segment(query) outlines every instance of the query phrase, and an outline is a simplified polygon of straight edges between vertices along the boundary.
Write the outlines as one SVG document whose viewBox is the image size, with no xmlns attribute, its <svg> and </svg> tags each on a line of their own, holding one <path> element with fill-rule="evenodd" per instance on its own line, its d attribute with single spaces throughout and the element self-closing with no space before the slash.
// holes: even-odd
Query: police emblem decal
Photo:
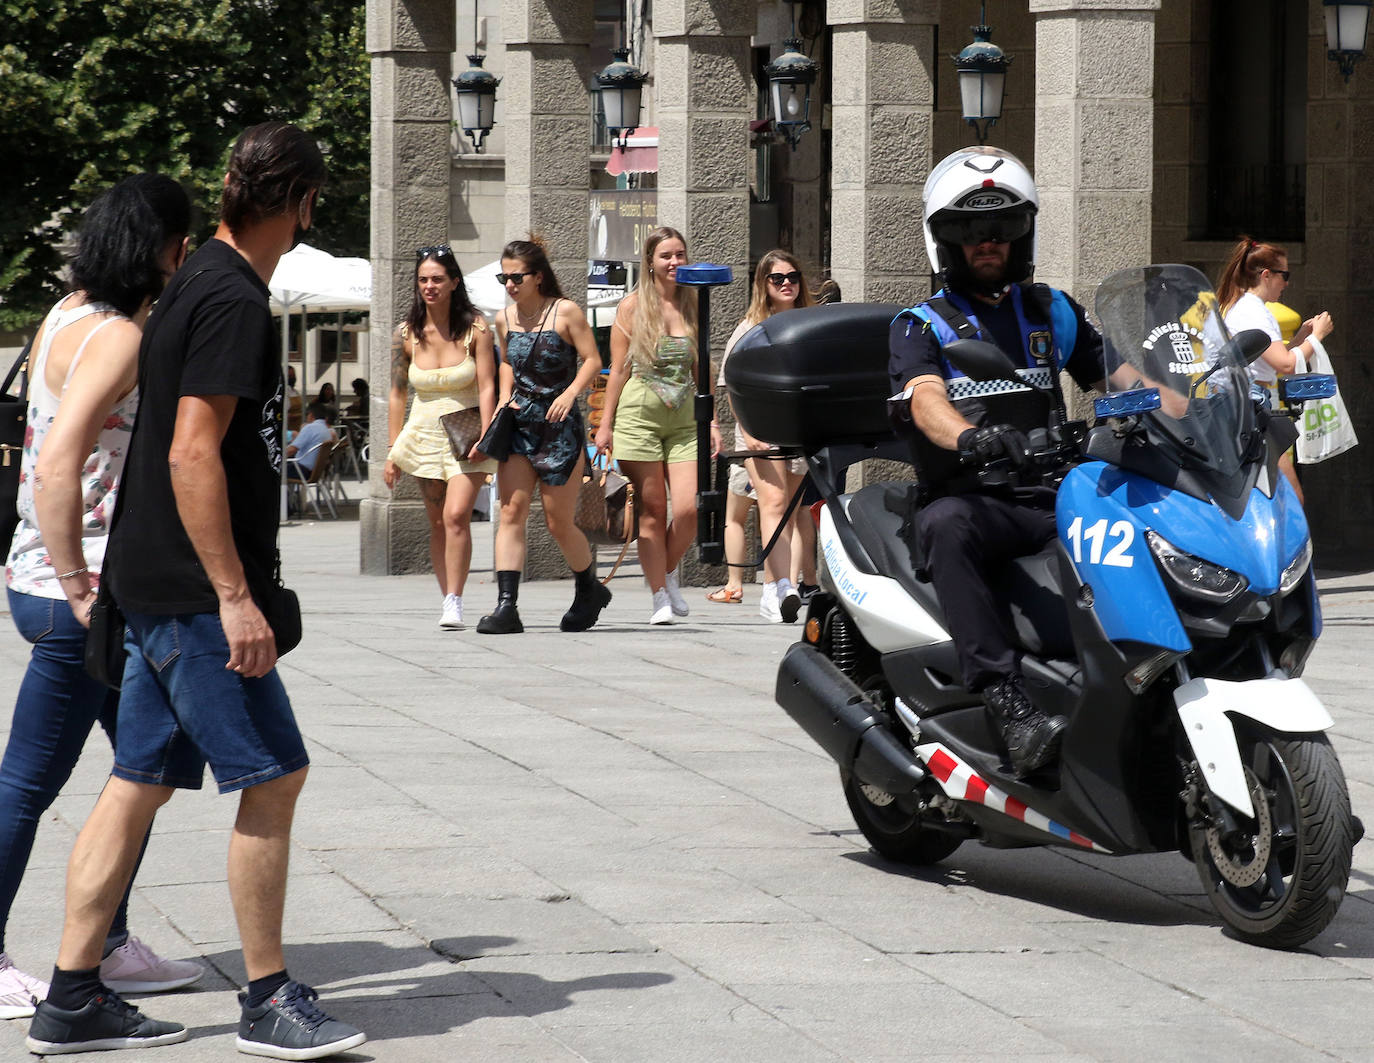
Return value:
<svg viewBox="0 0 1374 1063">
<path fill-rule="evenodd" d="M 1052 352 L 1052 339 L 1050 331 L 1032 331 L 1028 337 L 1028 344 L 1031 354 L 1040 362 L 1044 363 L 1050 360 Z"/>
</svg>

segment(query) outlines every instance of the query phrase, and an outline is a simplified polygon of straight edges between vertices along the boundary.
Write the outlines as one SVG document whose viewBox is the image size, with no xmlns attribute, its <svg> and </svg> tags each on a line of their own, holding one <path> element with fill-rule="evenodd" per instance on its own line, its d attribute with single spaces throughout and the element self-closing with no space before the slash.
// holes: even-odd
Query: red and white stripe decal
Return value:
<svg viewBox="0 0 1374 1063">
<path fill-rule="evenodd" d="M 985 806 L 1053 836 L 1070 842 L 1091 851 L 1109 853 L 1108 849 L 1054 821 L 1014 797 L 1005 794 L 990 784 L 940 742 L 917 746 L 916 751 L 940 784 L 947 796 L 954 800 L 964 801 Z"/>
</svg>

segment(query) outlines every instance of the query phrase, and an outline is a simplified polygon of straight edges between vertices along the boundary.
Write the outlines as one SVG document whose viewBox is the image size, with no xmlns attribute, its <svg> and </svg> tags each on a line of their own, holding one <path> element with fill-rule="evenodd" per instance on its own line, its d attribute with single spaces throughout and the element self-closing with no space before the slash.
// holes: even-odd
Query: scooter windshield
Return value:
<svg viewBox="0 0 1374 1063">
<path fill-rule="evenodd" d="M 1246 360 L 1224 324 L 1218 301 L 1206 276 L 1191 266 L 1172 264 L 1137 267 L 1113 273 L 1101 282 L 1095 300 L 1104 340 L 1105 375 L 1114 391 L 1153 386 L 1160 391 L 1161 408 L 1145 415 L 1153 439 L 1174 453 L 1182 465 L 1225 479 L 1241 473 L 1256 421 Z"/>
</svg>

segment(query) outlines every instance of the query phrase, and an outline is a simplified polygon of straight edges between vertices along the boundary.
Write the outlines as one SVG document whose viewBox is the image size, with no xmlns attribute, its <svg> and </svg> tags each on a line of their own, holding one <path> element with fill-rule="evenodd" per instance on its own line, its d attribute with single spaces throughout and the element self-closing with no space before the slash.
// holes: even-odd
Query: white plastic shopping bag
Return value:
<svg viewBox="0 0 1374 1063">
<path fill-rule="evenodd" d="M 1341 453 L 1357 445 L 1358 441 L 1344 403 L 1338 391 L 1331 399 L 1304 402 L 1299 425 L 1301 432 L 1296 444 L 1298 463 L 1314 464 Z M 1314 338 L 1308 337 L 1314 351 L 1307 368 L 1308 372 L 1334 375 L 1329 357 L 1321 343 Z"/>
</svg>

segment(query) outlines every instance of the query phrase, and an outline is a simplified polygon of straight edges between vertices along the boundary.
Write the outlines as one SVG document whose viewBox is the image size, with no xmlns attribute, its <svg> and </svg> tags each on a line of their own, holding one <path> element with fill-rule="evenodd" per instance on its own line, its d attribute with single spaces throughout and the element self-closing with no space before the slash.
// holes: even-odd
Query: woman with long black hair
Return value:
<svg viewBox="0 0 1374 1063">
<path fill-rule="evenodd" d="M 185 257 L 191 210 L 185 191 L 169 177 L 141 173 L 124 180 L 97 199 L 86 211 L 70 269 L 73 290 L 53 307 L 35 337 L 29 364 L 28 436 L 21 460 L 18 525 L 8 549 L 6 576 L 10 613 L 22 637 L 34 647 L 21 684 L 0 772 L 0 1018 L 25 1018 L 48 992 L 48 984 L 16 968 L 5 951 L 4 930 L 31 852 L 38 821 L 68 780 L 92 728 L 98 720 L 114 745 L 118 695 L 87 675 L 83 665 L 87 626 L 102 572 L 110 526 L 138 403 L 137 374 L 142 328 L 155 298 Z M 118 992 L 158 992 L 199 980 L 203 969 L 195 962 L 164 960 L 127 931 L 127 890 L 111 927 L 99 973 L 103 982 Z"/>
<path fill-rule="evenodd" d="M 429 544 L 431 560 L 443 599 L 439 627 L 454 630 L 464 627 L 462 596 L 470 569 L 472 552 L 471 515 L 478 492 L 497 465 L 473 445 L 467 456 L 455 457 L 440 418 L 450 412 L 479 407 L 483 435 L 496 407 L 496 369 L 491 329 L 482 313 L 472 304 L 459 267 L 448 244 L 417 248 L 414 297 L 405 321 L 393 332 L 392 379 L 388 400 L 389 451 L 383 473 L 386 486 L 393 489 L 402 471 L 417 477 L 430 525 Z M 405 402 L 412 387 L 416 394 L 407 419 Z"/>
</svg>

